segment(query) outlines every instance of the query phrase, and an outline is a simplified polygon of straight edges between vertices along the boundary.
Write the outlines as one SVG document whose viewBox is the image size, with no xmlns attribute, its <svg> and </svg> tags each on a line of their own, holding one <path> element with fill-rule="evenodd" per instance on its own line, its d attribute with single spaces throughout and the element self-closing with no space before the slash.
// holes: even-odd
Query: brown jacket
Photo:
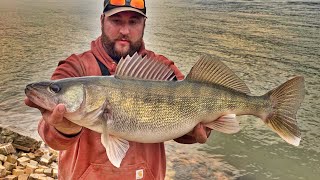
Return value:
<svg viewBox="0 0 320 180">
<path fill-rule="evenodd" d="M 105 149 L 100 141 L 100 134 L 85 128 L 76 136 L 70 138 L 61 134 L 52 126 L 51 126 L 41 119 L 38 129 L 40 135 L 45 142 L 52 148 L 60 151 L 59 160 L 59 179 L 90 179 L 94 180 L 107 179 L 164 179 L 165 176 L 166 164 L 165 152 L 163 143 L 147 144 L 138 143 L 134 142 L 130 142 L 130 147 L 119 168 L 114 167 L 108 160 Z M 90 76 L 99 76 L 101 73 L 97 60 L 103 63 L 112 75 L 114 73 L 117 65 L 108 55 L 103 49 L 100 37 L 91 43 L 91 50 L 78 55 L 72 55 L 64 61 L 59 62 L 59 65 L 53 74 L 51 79 L 60 79 L 69 77 Z M 151 51 L 146 50 L 143 46 L 138 53 L 150 57 L 155 57 L 155 56 L 173 69 L 178 80 L 185 78 L 182 74 L 174 64 L 174 63 L 163 56 L 157 55 Z"/>
</svg>

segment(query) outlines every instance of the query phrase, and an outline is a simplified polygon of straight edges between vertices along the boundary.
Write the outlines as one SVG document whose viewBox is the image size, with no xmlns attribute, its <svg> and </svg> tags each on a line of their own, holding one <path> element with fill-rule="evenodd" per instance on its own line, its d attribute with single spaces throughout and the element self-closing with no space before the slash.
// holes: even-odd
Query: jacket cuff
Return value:
<svg viewBox="0 0 320 180">
<path fill-rule="evenodd" d="M 197 143 L 196 139 L 192 136 L 188 135 L 184 135 L 184 136 L 174 139 L 174 141 L 175 141 L 182 144 L 192 144 Z"/>
<path fill-rule="evenodd" d="M 56 150 L 66 150 L 76 142 L 77 142 L 82 133 L 82 129 L 77 135 L 70 137 L 66 136 L 62 134 L 62 133 L 55 129 L 55 127 L 50 125 L 47 123 L 42 119 L 40 120 L 38 127 L 38 132 L 41 137 L 47 145 Z"/>
</svg>

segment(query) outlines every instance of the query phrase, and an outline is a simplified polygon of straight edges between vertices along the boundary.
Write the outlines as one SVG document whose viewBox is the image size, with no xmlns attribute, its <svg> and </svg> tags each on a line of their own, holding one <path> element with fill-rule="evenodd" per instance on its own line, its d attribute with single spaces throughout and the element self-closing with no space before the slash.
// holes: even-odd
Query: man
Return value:
<svg viewBox="0 0 320 180">
<path fill-rule="evenodd" d="M 26 98 L 25 102 L 28 106 L 38 108 L 42 114 L 42 118 L 39 123 L 38 131 L 43 140 L 52 148 L 60 151 L 59 160 L 59 179 L 164 179 L 166 167 L 164 143 L 146 144 L 130 142 L 130 148 L 122 162 L 120 168 L 114 167 L 108 160 L 105 149 L 100 141 L 100 134 L 75 124 L 69 121 L 63 117 L 66 110 L 63 104 L 57 105 L 55 109 L 51 112 L 39 107 Z M 143 41 L 143 36 L 146 18 L 146 10 L 144 0 L 133 0 L 129 1 L 121 0 L 105 0 L 103 13 L 101 16 L 101 25 L 102 35 L 90 44 L 92 49 L 79 55 L 72 55 L 65 60 L 60 62 L 57 68 L 53 74 L 51 79 L 60 79 L 70 77 L 112 75 L 115 71 L 117 64 L 121 57 L 128 55 L 132 55 L 136 52 L 144 56 L 157 58 L 174 70 L 175 75 L 179 80 L 185 78 L 182 74 L 174 64 L 174 63 L 163 56 L 157 55 L 151 51 L 145 49 Z M 198 124 L 193 131 L 186 135 L 175 140 L 181 143 L 188 143 L 205 142 L 210 131 L 200 124 Z"/>
</svg>

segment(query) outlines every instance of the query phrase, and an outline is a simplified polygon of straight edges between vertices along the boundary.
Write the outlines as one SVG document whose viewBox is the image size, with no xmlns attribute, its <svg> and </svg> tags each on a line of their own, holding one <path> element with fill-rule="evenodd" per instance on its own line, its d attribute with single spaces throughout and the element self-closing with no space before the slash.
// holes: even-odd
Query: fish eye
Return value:
<svg viewBox="0 0 320 180">
<path fill-rule="evenodd" d="M 59 86 L 56 84 L 51 84 L 49 87 L 50 91 L 54 93 L 58 93 L 61 89 L 60 86 Z"/>
</svg>

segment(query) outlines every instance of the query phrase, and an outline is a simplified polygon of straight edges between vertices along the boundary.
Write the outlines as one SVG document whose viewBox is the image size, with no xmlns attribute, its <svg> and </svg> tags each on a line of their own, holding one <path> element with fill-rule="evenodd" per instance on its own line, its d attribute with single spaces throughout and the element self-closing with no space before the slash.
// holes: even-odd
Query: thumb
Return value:
<svg viewBox="0 0 320 180">
<path fill-rule="evenodd" d="M 61 104 L 58 104 L 54 109 L 53 111 L 50 119 L 56 123 L 62 122 L 64 117 L 64 115 L 66 111 L 65 105 Z"/>
</svg>

